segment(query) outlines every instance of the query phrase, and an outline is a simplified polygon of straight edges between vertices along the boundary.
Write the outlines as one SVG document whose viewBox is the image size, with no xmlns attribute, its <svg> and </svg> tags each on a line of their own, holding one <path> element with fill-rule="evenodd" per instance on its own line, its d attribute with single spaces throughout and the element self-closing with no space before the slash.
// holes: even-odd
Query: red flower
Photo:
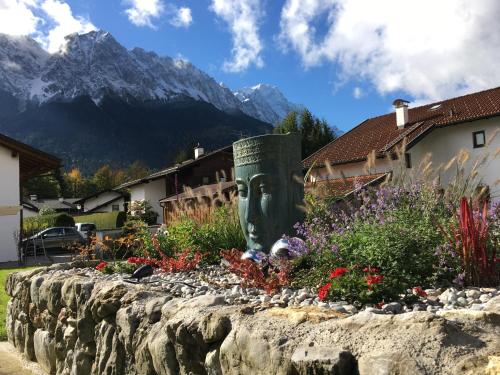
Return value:
<svg viewBox="0 0 500 375">
<path fill-rule="evenodd" d="M 156 260 L 143 257 L 129 257 L 127 260 L 128 263 L 135 264 L 146 264 L 154 266 L 156 266 L 157 262 Z"/>
<path fill-rule="evenodd" d="M 365 267 L 363 270 L 363 272 L 368 273 L 378 273 L 379 271 L 379 269 L 378 268 L 369 266 L 370 267 Z"/>
<path fill-rule="evenodd" d="M 384 276 L 380 275 L 367 275 L 365 279 L 368 286 L 374 285 L 379 283 L 383 280 Z"/>
<path fill-rule="evenodd" d="M 325 299 L 332 284 L 331 283 L 327 283 L 319 288 L 318 293 L 318 298 L 322 301 Z"/>
<path fill-rule="evenodd" d="M 330 273 L 330 279 L 336 278 L 341 276 L 345 273 L 349 271 L 347 268 L 342 267 L 338 267 Z"/>
<path fill-rule="evenodd" d="M 423 297 L 427 297 L 427 293 L 420 287 L 414 287 L 413 290 L 413 294 Z"/>
<path fill-rule="evenodd" d="M 108 264 L 109 263 L 102 261 L 104 262 L 99 263 L 95 268 L 96 270 L 100 271 L 105 268 Z"/>
</svg>

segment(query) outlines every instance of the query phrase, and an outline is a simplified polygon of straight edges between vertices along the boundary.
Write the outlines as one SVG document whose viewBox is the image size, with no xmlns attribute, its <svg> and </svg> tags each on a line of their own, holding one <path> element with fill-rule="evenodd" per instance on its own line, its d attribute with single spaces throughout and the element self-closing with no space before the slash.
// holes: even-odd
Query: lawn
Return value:
<svg viewBox="0 0 500 375">
<path fill-rule="evenodd" d="M 0 269 L 0 341 L 4 341 L 7 339 L 6 330 L 6 310 L 7 304 L 9 297 L 5 291 L 5 283 L 7 278 L 9 274 L 14 272 L 36 268 L 37 267 L 25 267 L 23 268 L 18 268 Z"/>
</svg>

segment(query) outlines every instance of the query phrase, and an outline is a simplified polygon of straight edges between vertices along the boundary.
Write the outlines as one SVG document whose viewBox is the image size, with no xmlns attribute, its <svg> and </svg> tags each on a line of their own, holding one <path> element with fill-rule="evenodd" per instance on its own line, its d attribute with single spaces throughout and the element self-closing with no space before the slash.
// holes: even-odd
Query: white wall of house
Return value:
<svg viewBox="0 0 500 375">
<path fill-rule="evenodd" d="M 112 191 L 108 191 L 100 194 L 98 196 L 87 199 L 84 203 L 84 212 L 88 212 L 95 208 L 122 195 L 117 192 Z M 111 212 L 111 204 L 106 206 L 99 209 L 99 212 Z M 120 211 L 123 211 L 123 199 L 122 199 L 113 204 L 120 204 Z M 109 210 L 108 207 L 109 206 Z"/>
<path fill-rule="evenodd" d="M 2 176 L 0 180 L 0 262 L 11 261 L 17 260 L 17 244 L 13 237 L 15 232 L 20 230 L 20 209 L 19 160 L 18 156 L 13 157 L 11 150 L 0 146 L 0 169 Z"/>
<path fill-rule="evenodd" d="M 111 212 L 113 211 L 113 206 L 117 205 L 119 208 L 118 212 L 119 211 L 124 211 L 125 198 L 121 198 L 100 208 L 94 212 L 98 213 Z"/>
<path fill-rule="evenodd" d="M 446 127 L 434 130 L 408 151 L 411 155 L 412 163 L 413 167 L 417 166 L 419 160 L 422 160 L 428 152 L 432 152 L 432 159 L 433 167 L 436 168 L 441 165 L 446 165 L 453 157 L 459 153 L 461 149 L 466 149 L 470 154 L 468 162 L 465 165 L 465 172 L 469 173 L 475 161 L 482 158 L 483 156 L 488 155 L 487 161 L 478 172 L 482 183 L 490 187 L 491 197 L 495 200 L 500 200 L 500 155 L 493 156 L 500 148 L 500 120 L 498 117 L 485 120 L 475 121 Z M 473 148 L 473 132 L 484 131 L 487 139 L 496 135 L 489 144 L 484 147 L 478 148 Z M 442 185 L 446 185 L 449 181 L 456 173 L 456 168 L 451 168 L 446 172 L 441 173 L 440 177 Z"/>
<path fill-rule="evenodd" d="M 310 181 L 312 182 L 320 180 L 342 178 L 342 176 L 347 177 L 351 177 L 370 174 L 384 173 L 392 170 L 392 161 L 385 159 L 377 159 L 374 166 L 373 164 L 368 170 L 366 162 L 355 162 L 341 165 L 331 166 L 331 173 L 329 173 L 328 169 L 324 167 L 314 169 L 310 175 Z"/>
<path fill-rule="evenodd" d="M 148 183 L 144 183 L 130 187 L 130 198 L 131 202 L 138 200 L 147 200 L 151 204 L 153 211 L 157 212 L 158 216 L 157 223 L 162 223 L 163 217 L 163 210 L 160 204 L 159 200 L 165 198 L 166 192 L 166 188 L 165 179 L 161 178 L 160 179 L 152 181 Z"/>
<path fill-rule="evenodd" d="M 23 218 L 27 218 L 37 216 L 38 214 L 38 212 L 27 208 L 25 207 L 23 207 Z"/>
</svg>

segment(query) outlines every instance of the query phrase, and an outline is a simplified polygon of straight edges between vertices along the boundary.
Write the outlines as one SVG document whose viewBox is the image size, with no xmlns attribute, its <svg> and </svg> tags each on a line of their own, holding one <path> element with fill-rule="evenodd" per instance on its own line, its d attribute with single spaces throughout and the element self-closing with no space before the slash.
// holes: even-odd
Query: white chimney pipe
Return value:
<svg viewBox="0 0 500 375">
<path fill-rule="evenodd" d="M 195 160 L 199 158 L 200 156 L 204 155 L 204 149 L 198 144 L 194 149 L 194 154 Z"/>
<path fill-rule="evenodd" d="M 37 197 L 38 198 L 36 194 L 32 194 L 31 196 L 30 194 L 30 200 L 33 201 L 37 201 Z"/>
<path fill-rule="evenodd" d="M 396 99 L 393 103 L 394 108 L 395 106 L 396 114 L 396 120 L 398 129 L 403 129 L 406 124 L 408 124 L 409 120 L 408 109 L 408 103 L 410 102 L 400 99 Z"/>
</svg>

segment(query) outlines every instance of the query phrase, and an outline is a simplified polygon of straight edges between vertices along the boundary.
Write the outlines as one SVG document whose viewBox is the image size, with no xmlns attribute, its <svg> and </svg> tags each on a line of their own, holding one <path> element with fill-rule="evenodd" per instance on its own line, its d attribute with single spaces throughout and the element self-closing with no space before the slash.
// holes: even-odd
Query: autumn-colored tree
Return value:
<svg viewBox="0 0 500 375">
<path fill-rule="evenodd" d="M 126 179 L 126 175 L 124 171 L 119 169 L 114 171 L 107 163 L 97 170 L 91 179 L 97 190 L 97 191 L 101 191 L 113 188 L 123 183 Z"/>
</svg>

